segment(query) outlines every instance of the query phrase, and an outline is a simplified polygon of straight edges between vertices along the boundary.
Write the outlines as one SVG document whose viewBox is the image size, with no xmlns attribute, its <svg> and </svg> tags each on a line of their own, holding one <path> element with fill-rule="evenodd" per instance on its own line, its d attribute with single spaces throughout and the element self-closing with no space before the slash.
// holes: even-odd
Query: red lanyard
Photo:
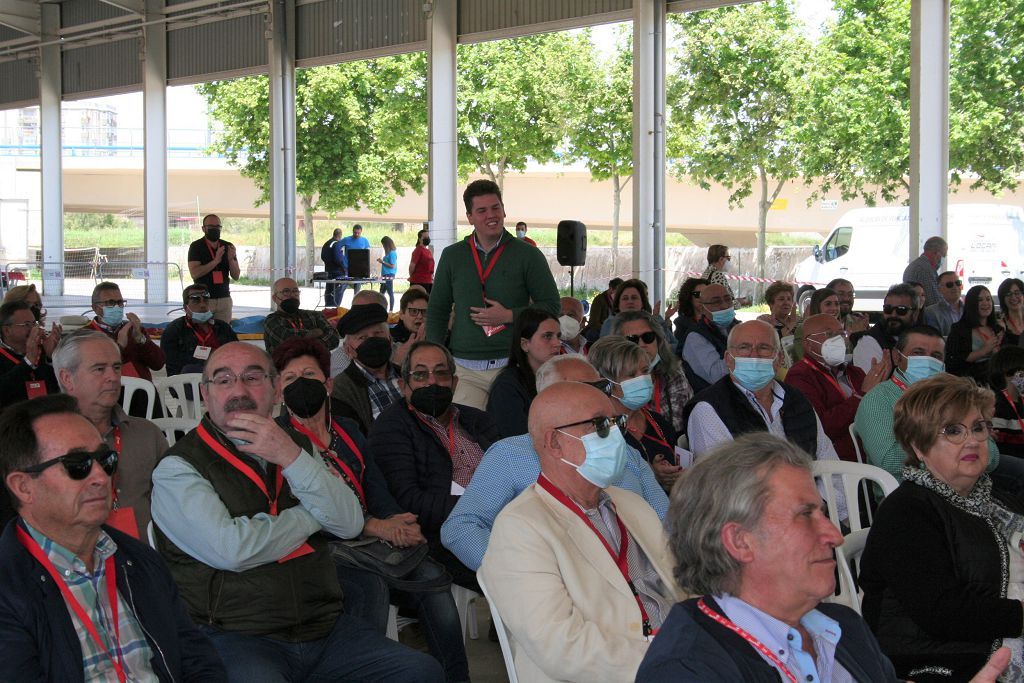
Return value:
<svg viewBox="0 0 1024 683">
<path fill-rule="evenodd" d="M 454 415 L 453 413 L 449 421 L 448 432 L 448 447 L 450 458 L 454 461 L 455 444 L 454 421 Z M 409 405 L 409 410 L 413 412 L 419 420 L 433 431 L 433 426 Z"/>
<path fill-rule="evenodd" d="M 507 244 L 507 242 L 503 244 L 496 250 L 491 258 L 486 270 L 483 269 L 481 261 L 475 245 L 475 237 L 471 236 L 467 242 L 472 254 L 483 292 L 486 296 L 485 284 L 491 272 L 495 266 Z"/>
<path fill-rule="evenodd" d="M 122 452 L 122 444 L 121 429 L 119 425 L 114 425 L 113 430 L 114 448 L 118 455 L 119 465 L 124 466 L 120 463 Z M 111 485 L 112 491 L 112 502 L 115 509 L 118 507 L 118 500 L 117 473 L 116 471 Z"/>
<path fill-rule="evenodd" d="M 620 539 L 620 547 L 617 554 L 612 548 L 607 541 L 577 504 L 570 499 L 542 474 L 538 477 L 537 484 L 568 509 L 579 517 L 589 529 L 593 531 L 615 563 L 630 589 L 637 603 L 642 617 L 643 633 L 646 638 L 656 634 L 657 630 L 652 628 L 648 614 L 638 593 L 630 577 L 627 559 L 627 553 L 629 542 L 629 535 L 621 519 L 616 514 L 616 518 Z"/>
<path fill-rule="evenodd" d="M 212 245 L 209 241 L 204 239 L 204 241 L 209 251 L 211 257 L 211 261 L 215 258 L 215 254 L 216 252 Z"/>
<path fill-rule="evenodd" d="M 357 477 L 351 468 L 335 453 L 326 445 L 321 442 L 315 434 L 292 417 L 291 424 L 295 429 L 309 438 L 322 454 L 327 455 L 337 466 L 348 482 L 354 487 L 365 511 L 367 505 L 362 480 L 365 473 L 365 460 L 351 437 L 331 418 L 331 431 L 342 439 L 350 450 L 357 458 L 361 466 L 360 475 Z"/>
<path fill-rule="evenodd" d="M 64 599 L 94 641 L 109 658 L 114 667 L 120 682 L 125 683 L 127 679 L 119 643 L 118 599 L 116 584 L 116 569 L 113 555 L 107 558 L 104 565 L 106 588 L 112 616 L 117 657 L 115 659 L 100 636 L 92 620 L 75 597 L 55 567 L 40 546 L 19 523 L 16 527 L 16 536 L 32 557 L 38 561 L 50 575 L 59 589 Z"/>
<path fill-rule="evenodd" d="M 204 333 L 201 333 L 199 329 L 192 325 L 191 321 L 186 321 L 186 325 L 191 329 L 196 336 L 200 346 L 206 346 L 213 347 L 215 340 L 215 332 L 212 326 Z"/>
<path fill-rule="evenodd" d="M 646 408 L 641 408 L 642 413 L 646 419 L 648 424 L 654 429 L 658 436 L 658 439 L 650 435 L 645 431 L 641 436 L 641 438 L 645 438 L 654 442 L 662 445 L 667 449 L 672 450 L 672 446 L 667 441 L 662 430 Z"/>
<path fill-rule="evenodd" d="M 204 425 L 200 424 L 197 431 L 201 439 L 217 454 L 254 483 L 266 497 L 269 503 L 269 514 L 277 515 L 278 498 L 283 485 L 283 479 L 280 466 L 275 468 L 276 482 L 276 491 L 272 498 L 266 483 L 254 470 L 229 451 L 226 447 L 215 439 L 206 429 Z"/>
<path fill-rule="evenodd" d="M 1004 389 L 1002 392 L 1014 413 L 1017 419 L 1023 434 L 1024 432 L 1024 422 L 1013 401 L 1010 397 L 1007 391 Z"/>
<path fill-rule="evenodd" d="M 0 347 L 0 355 L 2 355 L 16 365 L 20 365 L 23 361 L 19 358 L 15 356 L 10 353 L 4 348 Z"/>
<path fill-rule="evenodd" d="M 699 598 L 697 605 L 701 612 L 720 625 L 735 633 L 753 647 L 783 674 L 792 683 L 797 683 L 797 679 L 777 656 L 766 646 L 762 642 L 727 618 L 717 613 L 706 605 L 704 598 Z"/>
<path fill-rule="evenodd" d="M 654 410 L 660 414 L 662 413 L 661 406 L 661 389 L 662 381 L 660 377 L 654 377 L 654 388 L 652 401 L 654 404 Z"/>
<path fill-rule="evenodd" d="M 846 395 L 841 386 L 832 374 L 825 371 L 809 358 L 805 357 L 802 361 L 816 372 L 821 374 L 845 399 Z"/>
<path fill-rule="evenodd" d="M 907 389 L 907 385 L 903 382 L 894 374 L 891 379 L 893 383 L 897 386 L 905 393 Z"/>
<path fill-rule="evenodd" d="M 287 318 L 285 320 L 293 329 L 300 330 L 304 330 L 304 326 L 303 322 L 301 318 L 298 319 L 297 322 Z"/>
</svg>

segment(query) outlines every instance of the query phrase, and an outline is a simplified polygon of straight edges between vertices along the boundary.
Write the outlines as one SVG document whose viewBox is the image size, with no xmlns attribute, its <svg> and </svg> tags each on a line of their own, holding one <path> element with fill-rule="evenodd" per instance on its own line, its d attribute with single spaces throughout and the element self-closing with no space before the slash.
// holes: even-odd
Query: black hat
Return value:
<svg viewBox="0 0 1024 683">
<path fill-rule="evenodd" d="M 388 314 L 384 307 L 375 303 L 353 305 L 337 324 L 337 332 L 343 337 L 357 332 L 371 325 L 386 322 L 388 318 Z"/>
</svg>

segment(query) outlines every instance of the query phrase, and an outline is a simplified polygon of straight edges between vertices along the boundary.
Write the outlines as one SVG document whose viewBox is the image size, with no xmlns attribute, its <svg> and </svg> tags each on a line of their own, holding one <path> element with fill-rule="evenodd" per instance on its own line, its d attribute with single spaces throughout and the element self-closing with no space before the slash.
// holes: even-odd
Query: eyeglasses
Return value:
<svg viewBox="0 0 1024 683">
<path fill-rule="evenodd" d="M 209 229 L 210 228 L 222 228 L 222 224 L 218 223 L 219 224 L 206 224 L 202 227 Z"/>
<path fill-rule="evenodd" d="M 656 333 L 650 331 L 637 335 L 626 335 L 625 339 L 635 344 L 639 344 L 641 341 L 645 344 L 650 344 L 655 342 L 657 338 Z"/>
<path fill-rule="evenodd" d="M 123 307 L 127 305 L 127 300 L 121 299 L 108 299 L 108 300 L 92 302 L 96 305 L 99 305 L 103 307 Z"/>
<path fill-rule="evenodd" d="M 407 307 L 405 312 L 414 317 L 421 317 L 425 316 L 427 312 L 427 308 L 419 308 Z"/>
<path fill-rule="evenodd" d="M 826 340 L 835 337 L 841 337 L 845 339 L 849 337 L 849 333 L 843 329 L 839 331 L 825 331 L 808 334 L 805 335 L 805 338 L 814 338 L 823 336 Z"/>
<path fill-rule="evenodd" d="M 297 288 L 288 288 L 277 291 L 277 296 L 288 297 L 295 295 L 301 295 L 301 290 Z"/>
<path fill-rule="evenodd" d="M 1015 289 L 1007 292 L 1006 295 L 1007 298 L 1014 297 L 1018 297 L 1022 296 L 1022 292 L 1019 290 Z"/>
<path fill-rule="evenodd" d="M 207 386 L 211 384 L 219 388 L 227 388 L 233 386 L 239 379 L 245 387 L 258 387 L 263 385 L 268 378 L 272 377 L 271 373 L 263 370 L 252 370 L 243 373 L 240 377 L 228 372 L 219 373 L 211 379 L 204 381 Z"/>
<path fill-rule="evenodd" d="M 91 473 L 93 460 L 97 461 L 107 475 L 111 476 L 116 472 L 118 463 L 118 453 L 114 450 L 104 447 L 92 452 L 76 452 L 63 455 L 26 468 L 20 471 L 31 474 L 40 473 L 50 467 L 59 463 L 63 465 L 70 479 L 78 481 L 85 479 Z"/>
<path fill-rule="evenodd" d="M 18 323 L 8 322 L 3 325 L 9 327 L 22 328 L 29 328 L 37 326 L 38 324 L 35 320 L 31 321 Z"/>
<path fill-rule="evenodd" d="M 729 347 L 730 352 L 735 356 L 744 357 L 749 357 L 756 356 L 760 358 L 771 358 L 777 355 L 778 351 L 777 346 L 770 344 L 761 344 L 755 345 L 748 343 L 743 343 Z"/>
<path fill-rule="evenodd" d="M 628 417 L 624 415 L 611 416 L 600 416 L 555 427 L 555 430 L 560 430 L 575 426 L 587 424 L 592 424 L 595 428 L 596 432 L 600 438 L 607 438 L 610 432 L 612 426 L 617 426 L 620 430 L 624 430 L 628 421 Z"/>
<path fill-rule="evenodd" d="M 902 305 L 898 306 L 894 306 L 885 304 L 887 305 L 883 305 L 883 314 L 890 315 L 894 313 L 899 316 L 903 316 L 910 312 L 915 311 L 917 307 L 911 306 L 906 306 Z"/>
<path fill-rule="evenodd" d="M 431 375 L 437 380 L 442 381 L 449 381 L 453 376 L 453 372 L 448 369 L 438 369 L 434 370 L 418 370 L 410 372 L 409 378 L 417 382 L 423 382 L 428 381 Z"/>
<path fill-rule="evenodd" d="M 211 297 L 209 293 L 204 293 L 200 294 L 190 294 L 188 297 L 188 301 L 194 303 L 198 303 L 204 300 L 209 300 Z"/>
<path fill-rule="evenodd" d="M 946 440 L 955 445 L 963 444 L 966 441 L 969 434 L 973 436 L 975 441 L 983 441 L 987 440 L 991 433 L 993 425 L 989 420 L 979 420 L 973 423 L 969 427 L 961 423 L 953 423 L 945 425 L 938 433 L 946 438 Z"/>
<path fill-rule="evenodd" d="M 712 299 L 705 301 L 700 302 L 705 306 L 715 306 L 720 305 L 731 306 L 734 301 L 733 297 L 727 295 L 723 297 Z"/>
<path fill-rule="evenodd" d="M 952 289 L 953 288 L 962 288 L 963 283 L 960 279 L 955 281 L 951 281 L 944 283 L 944 287 Z M 1017 292 L 1019 294 L 1021 293 Z"/>
</svg>

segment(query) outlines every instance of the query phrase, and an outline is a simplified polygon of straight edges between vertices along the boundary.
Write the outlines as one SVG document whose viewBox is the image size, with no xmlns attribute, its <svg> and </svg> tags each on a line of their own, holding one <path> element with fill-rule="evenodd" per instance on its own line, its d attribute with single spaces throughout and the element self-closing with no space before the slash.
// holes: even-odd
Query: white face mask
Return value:
<svg viewBox="0 0 1024 683">
<path fill-rule="evenodd" d="M 559 322 L 562 340 L 567 341 L 574 339 L 580 334 L 581 327 L 579 322 L 574 318 L 568 315 L 564 315 L 559 318 Z"/>
<path fill-rule="evenodd" d="M 846 360 L 846 344 L 845 339 L 841 336 L 836 336 L 828 339 L 821 344 L 821 355 L 824 363 L 830 367 L 834 367 L 843 364 Z"/>
</svg>

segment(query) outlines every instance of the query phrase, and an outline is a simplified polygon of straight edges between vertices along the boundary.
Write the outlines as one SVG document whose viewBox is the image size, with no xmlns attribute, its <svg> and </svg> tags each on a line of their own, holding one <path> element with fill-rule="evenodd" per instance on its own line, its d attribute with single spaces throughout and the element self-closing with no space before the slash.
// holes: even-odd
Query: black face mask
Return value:
<svg viewBox="0 0 1024 683">
<path fill-rule="evenodd" d="M 415 410 L 436 418 L 444 414 L 452 404 L 453 398 L 453 392 L 451 388 L 436 384 L 414 389 L 409 400 Z"/>
<path fill-rule="evenodd" d="M 279 305 L 280 310 L 287 314 L 292 315 L 298 312 L 300 303 L 298 299 L 289 298 L 281 301 Z"/>
<path fill-rule="evenodd" d="M 219 241 L 221 234 L 221 228 L 207 228 L 206 233 L 206 239 L 211 242 Z"/>
<path fill-rule="evenodd" d="M 421 242 L 422 246 L 428 246 L 430 243 L 430 238 L 428 237 L 424 237 Z"/>
<path fill-rule="evenodd" d="M 286 407 L 299 418 L 306 419 L 314 416 L 323 406 L 327 398 L 327 392 L 325 384 L 313 378 L 299 377 L 283 389 L 283 396 Z"/>
<path fill-rule="evenodd" d="M 360 363 L 369 368 L 377 369 L 383 366 L 390 360 L 392 352 L 392 347 L 390 339 L 382 337 L 371 337 L 364 340 L 356 350 L 356 356 Z"/>
</svg>

